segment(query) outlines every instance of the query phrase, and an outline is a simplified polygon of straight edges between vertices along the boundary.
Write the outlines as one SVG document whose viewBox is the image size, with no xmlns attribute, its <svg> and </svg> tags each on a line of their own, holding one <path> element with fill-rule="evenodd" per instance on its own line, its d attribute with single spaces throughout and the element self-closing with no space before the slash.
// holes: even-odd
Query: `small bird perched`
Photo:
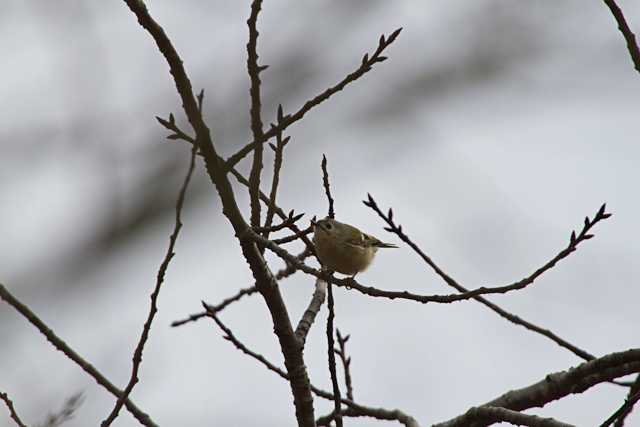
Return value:
<svg viewBox="0 0 640 427">
<path fill-rule="evenodd" d="M 331 270 L 347 275 L 354 276 L 368 267 L 372 261 L 378 248 L 397 248 L 396 245 L 385 243 L 374 237 L 365 233 L 350 225 L 342 223 L 330 218 L 326 218 L 314 223 L 314 236 L 313 240 L 319 260 L 323 266 Z"/>
</svg>

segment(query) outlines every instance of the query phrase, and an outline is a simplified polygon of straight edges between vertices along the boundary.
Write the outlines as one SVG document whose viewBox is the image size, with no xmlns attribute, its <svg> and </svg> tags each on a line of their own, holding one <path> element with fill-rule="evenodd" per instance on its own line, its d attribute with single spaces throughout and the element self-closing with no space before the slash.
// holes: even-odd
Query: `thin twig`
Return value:
<svg viewBox="0 0 640 427">
<path fill-rule="evenodd" d="M 499 422 L 507 422 L 514 425 L 520 425 L 532 427 L 576 427 L 573 425 L 558 421 L 552 418 L 544 418 L 533 415 L 524 414 L 520 412 L 500 407 L 487 406 L 473 407 L 463 416 L 467 418 L 463 421 L 467 423 L 475 422 L 487 425 Z"/>
<path fill-rule="evenodd" d="M 514 290 L 522 289 L 530 285 L 539 277 L 547 271 L 553 268 L 557 263 L 565 258 L 575 251 L 580 243 L 595 236 L 588 232 L 599 222 L 612 216 L 612 213 L 606 213 L 606 204 L 603 204 L 597 212 L 593 220 L 585 217 L 583 228 L 577 236 L 574 230 L 571 234 L 568 245 L 550 260 L 527 277 L 508 285 L 493 287 L 481 287 L 471 291 L 464 291 L 468 294 L 477 292 L 475 295 L 497 293 L 505 293 Z M 402 225 L 396 225 L 393 219 L 393 212 L 390 208 L 387 214 L 383 213 L 371 195 L 369 193 L 367 201 L 363 201 L 364 204 L 374 210 L 388 225 L 385 230 L 395 234 L 407 243 L 408 239 L 402 230 Z M 426 255 L 423 259 L 428 262 L 445 281 L 452 281 L 452 279 L 438 268 Z"/>
<path fill-rule="evenodd" d="M 585 360 L 594 360 L 595 356 L 563 339 L 548 329 L 543 328 L 524 319 L 503 309 L 494 303 L 480 296 L 475 296 L 473 298 L 512 323 L 522 326 L 527 329 L 550 339 L 559 345 Z M 454 279 L 446 273 L 419 247 L 403 232 L 402 228 L 399 224 L 393 232 L 410 247 L 450 286 L 462 293 L 470 292 L 469 290 L 461 285 Z M 379 209 L 371 208 L 388 223 L 393 221 L 393 215 L 391 210 L 390 215 L 386 215 Z M 371 199 L 376 207 L 375 200 Z"/>
<path fill-rule="evenodd" d="M 225 299 L 221 302 L 215 305 L 213 305 L 203 302 L 201 303 L 207 306 L 208 310 L 217 314 L 223 310 L 229 305 L 239 300 L 245 296 L 249 296 L 259 292 L 255 285 L 241 290 L 231 297 Z M 170 324 L 173 327 L 181 326 L 187 323 L 193 322 L 207 316 L 207 311 L 202 311 L 202 312 L 191 314 L 187 318 L 175 321 Z M 295 273 L 297 270 L 293 265 L 287 264 L 286 266 L 278 271 L 276 275 L 276 280 L 280 280 L 288 277 Z M 301 261 L 304 261 L 310 254 L 306 249 L 295 257 Z"/>
<path fill-rule="evenodd" d="M 288 220 L 293 214 L 293 210 L 287 215 L 276 203 L 271 201 L 271 197 L 267 196 L 261 191 L 259 195 L 261 201 L 267 206 L 269 210 L 273 210 L 283 221 L 282 225 L 295 233 L 291 235 L 276 240 L 280 243 L 286 243 L 301 239 L 309 252 L 315 256 L 315 249 L 310 239 L 305 236 L 313 231 L 313 226 L 310 226 L 303 230 L 297 227 L 294 223 Z M 164 126 L 170 126 L 169 129 L 175 132 L 177 136 L 169 139 L 182 139 L 192 144 L 196 144 L 196 139 L 188 135 L 179 129 L 175 123 L 170 124 L 166 120 L 156 117 Z M 236 179 L 236 180 L 249 189 L 250 183 L 236 168 L 232 167 L 228 170 Z M 256 227 L 255 230 L 261 233 L 265 231 L 266 227 Z M 169 120 L 173 121 L 173 115 L 171 115 Z M 287 137 L 284 141 L 285 145 L 289 138 Z"/>
<path fill-rule="evenodd" d="M 327 167 L 327 158 L 323 153 L 323 157 L 321 165 L 323 174 L 323 184 L 328 201 L 329 206 L 328 211 L 328 217 L 332 219 L 335 218 L 334 204 L 334 200 L 331 195 L 329 179 Z"/>
<path fill-rule="evenodd" d="M 640 73 L 640 50 L 636 41 L 635 35 L 628 26 L 622 11 L 618 6 L 614 0 L 604 0 L 604 2 L 608 7 L 613 15 L 618 25 L 619 30 L 623 35 L 625 39 L 629 53 L 634 64 L 634 68 Z"/>
<path fill-rule="evenodd" d="M 15 422 L 19 427 L 27 427 L 21 420 L 16 411 L 14 405 L 12 401 L 9 397 L 7 393 L 3 392 L 0 392 L 0 399 L 3 400 L 8 409 L 10 413 L 10 416 Z"/>
<path fill-rule="evenodd" d="M 215 313 L 218 313 L 234 302 L 239 301 L 243 297 L 252 295 L 258 292 L 257 287 L 254 286 L 241 289 L 236 294 L 223 300 L 219 303 L 215 305 L 210 305 L 203 301 L 203 305 L 206 305 L 207 309 Z M 170 326 L 175 327 L 181 326 L 187 323 L 194 322 L 202 318 L 207 316 L 207 312 L 194 313 L 183 319 L 179 320 L 173 321 Z"/>
<path fill-rule="evenodd" d="M 310 239 L 305 235 L 310 233 L 307 233 L 306 230 L 302 230 L 294 224 L 288 224 L 287 227 L 295 233 L 294 236 L 290 236 L 291 240 L 301 239 L 305 245 L 307 250 L 315 256 L 315 249 L 313 244 Z M 271 204 L 268 196 L 261 192 L 260 199 L 269 207 L 273 206 L 276 214 L 283 220 L 287 219 L 287 214 L 279 207 L 275 204 Z M 234 168 L 232 168 L 228 171 L 235 177 L 238 182 L 247 187 L 249 186 L 248 180 L 239 172 Z"/>
<path fill-rule="evenodd" d="M 102 427 L 108 427 L 117 417 L 126 397 L 128 397 L 136 384 L 139 381 L 138 374 L 142 360 L 144 347 L 148 339 L 151 327 L 156 314 L 158 310 L 157 303 L 159 295 L 166 273 L 168 266 L 175 254 L 174 250 L 176 242 L 183 224 L 181 220 L 181 215 L 188 187 L 195 169 L 195 161 L 197 150 L 197 145 L 192 147 L 189 165 L 185 178 L 180 189 L 176 203 L 174 228 L 169 240 L 169 244 L 164 258 L 157 273 L 156 282 L 150 298 L 150 308 L 140 337 L 135 349 L 132 359 L 132 368 L 130 378 L 122 396 L 117 400 L 116 404 L 110 414 L 102 423 Z"/>
<path fill-rule="evenodd" d="M 276 132 L 276 145 L 270 144 L 271 149 L 274 151 L 274 164 L 271 188 L 269 196 L 269 202 L 265 222 L 265 228 L 268 230 L 272 223 L 275 212 L 276 200 L 279 183 L 280 173 L 282 166 L 284 148 L 289 141 L 290 137 L 283 138 L 282 132 L 279 128 Z M 278 105 L 277 118 L 278 125 L 280 125 L 283 119 L 283 112 L 282 105 Z M 262 234 L 265 238 L 269 238 L 269 231 L 266 231 Z M 272 124 L 272 128 L 276 126 Z"/>
<path fill-rule="evenodd" d="M 614 353 L 583 363 L 568 370 L 554 373 L 547 375 L 541 380 L 527 387 L 510 391 L 491 401 L 479 406 L 500 407 L 516 411 L 521 411 L 535 407 L 542 407 L 551 402 L 572 394 L 579 394 L 600 383 L 610 381 L 616 378 L 631 374 L 640 372 L 640 348 Z M 434 427 L 475 426 L 487 424 L 466 421 L 465 414 L 448 421 L 434 425 Z"/>
<path fill-rule="evenodd" d="M 314 292 L 308 307 L 301 318 L 296 328 L 295 333 L 302 346 L 304 347 L 307 335 L 325 299 L 327 290 L 327 285 L 326 281 L 317 278 Z"/>
<path fill-rule="evenodd" d="M 114 385 L 92 365 L 84 359 L 71 348 L 60 338 L 39 318 L 25 305 L 18 300 L 0 283 L 0 298 L 2 299 L 14 308 L 43 334 L 51 344 L 79 366 L 99 384 L 113 395 L 119 398 L 123 395 L 123 391 L 119 389 Z M 142 424 L 148 427 L 156 427 L 156 425 L 147 414 L 140 410 L 129 398 L 125 398 L 125 405 L 131 414 Z"/>
<path fill-rule="evenodd" d="M 250 80 L 250 98 L 251 102 L 250 106 L 251 128 L 254 139 L 258 140 L 263 138 L 263 125 L 261 117 L 261 100 L 260 87 L 261 83 L 259 73 L 264 69 L 258 65 L 257 42 L 258 37 L 257 22 L 258 16 L 261 9 L 262 0 L 253 0 L 251 6 L 251 11 L 250 16 L 247 22 L 249 33 L 249 39 L 247 43 L 247 67 Z M 249 180 L 249 186 L 251 213 L 251 217 L 250 222 L 252 227 L 260 227 L 260 218 L 261 206 L 259 198 L 261 175 L 263 164 L 263 144 L 256 144 L 253 148 L 253 160 Z"/>
<path fill-rule="evenodd" d="M 364 406 L 344 398 L 340 401 L 349 408 L 358 413 L 352 416 L 366 416 L 381 420 L 395 420 L 403 424 L 407 427 L 420 427 L 415 419 L 402 411 L 397 409 L 389 410 L 382 408 L 375 408 Z M 216 314 L 212 314 L 211 317 L 224 333 L 224 338 L 235 346 L 238 350 L 260 362 L 269 370 L 275 373 L 282 378 L 289 381 L 289 375 L 283 370 L 271 362 L 265 357 L 260 354 L 253 351 L 243 344 L 224 323 L 220 321 Z M 310 387 L 312 392 L 316 395 L 324 399 L 333 401 L 334 397 L 332 393 L 320 389 L 311 384 Z"/>
<path fill-rule="evenodd" d="M 351 335 L 342 336 L 339 330 L 337 328 L 336 331 L 339 348 L 334 350 L 340 357 L 342 362 L 345 379 L 345 383 L 347 391 L 347 398 L 350 400 L 354 400 L 352 381 L 350 370 L 351 361 L 351 357 L 347 355 L 346 349 L 346 345 Z"/>
<path fill-rule="evenodd" d="M 353 278 L 346 278 L 340 279 L 333 277 L 329 277 L 326 273 L 311 267 L 295 259 L 295 257 L 273 241 L 264 238 L 251 230 L 247 230 L 246 236 L 269 249 L 284 260 L 295 265 L 300 270 L 315 277 L 326 280 L 334 285 L 348 289 L 352 289 L 369 296 L 392 299 L 400 299 L 413 301 L 425 304 L 428 303 L 451 303 L 473 299 L 480 295 L 486 294 L 503 293 L 518 289 L 512 288 L 505 290 L 502 288 L 491 288 L 483 287 L 455 294 L 439 295 L 423 295 L 411 293 L 407 291 L 387 291 L 375 287 L 362 285 Z"/>
<path fill-rule="evenodd" d="M 636 378 L 629 390 L 628 394 L 622 406 L 617 410 L 606 420 L 603 423 L 600 427 L 607 427 L 615 422 L 615 427 L 623 427 L 626 418 L 633 410 L 634 405 L 640 400 L 640 373 Z"/>
<path fill-rule="evenodd" d="M 292 114 L 285 115 L 281 125 L 276 129 L 272 129 L 264 133 L 260 139 L 255 139 L 227 159 L 226 165 L 229 170 L 233 167 L 248 154 L 253 150 L 255 146 L 263 143 L 274 136 L 278 130 L 283 131 L 291 125 L 303 118 L 306 113 L 346 87 L 349 84 L 357 80 L 373 68 L 374 65 L 387 59 L 388 58 L 382 55 L 383 51 L 396 40 L 402 29 L 400 28 L 391 33 L 387 38 L 383 34 L 380 38 L 378 46 L 372 55 L 365 54 L 358 68 L 353 72 L 349 74 L 337 84 L 327 89 L 305 103 L 299 110 Z"/>
<path fill-rule="evenodd" d="M 261 233 L 266 236 L 270 233 L 279 231 L 285 228 L 287 228 L 294 224 L 304 216 L 304 213 L 294 215 L 294 210 L 290 210 L 288 217 L 281 222 L 275 225 L 272 225 L 272 222 L 262 227 L 254 227 L 254 231 Z"/>
<path fill-rule="evenodd" d="M 340 413 L 341 409 L 341 396 L 337 376 L 334 349 L 334 341 L 333 337 L 334 329 L 334 302 L 332 288 L 332 284 L 329 282 L 327 287 L 328 293 L 328 313 L 326 333 L 327 335 L 328 357 L 328 361 L 334 397 L 334 410 L 336 414 L 335 420 L 336 422 L 336 427 L 343 427 L 342 417 Z"/>
<path fill-rule="evenodd" d="M 291 235 L 280 238 L 274 239 L 273 242 L 277 244 L 283 244 L 293 242 L 302 239 L 313 232 L 314 228 L 313 222 L 311 225 L 306 228 L 301 230 L 298 232 Z"/>
</svg>

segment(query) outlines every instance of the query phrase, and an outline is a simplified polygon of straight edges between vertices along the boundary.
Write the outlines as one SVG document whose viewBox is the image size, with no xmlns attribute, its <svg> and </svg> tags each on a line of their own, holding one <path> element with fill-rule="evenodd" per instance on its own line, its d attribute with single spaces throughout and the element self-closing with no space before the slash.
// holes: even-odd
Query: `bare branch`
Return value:
<svg viewBox="0 0 640 427">
<path fill-rule="evenodd" d="M 202 303 L 206 306 L 208 310 L 216 314 L 223 310 L 229 305 L 239 300 L 243 297 L 252 295 L 259 291 L 255 285 L 250 287 L 241 289 L 240 291 L 233 296 L 225 299 L 221 302 L 215 305 L 210 305 L 203 301 Z M 207 311 L 196 313 L 190 315 L 184 319 L 175 321 L 171 323 L 172 328 L 183 325 L 187 323 L 193 322 L 207 316 Z M 276 273 L 276 279 L 279 280 L 289 277 L 298 270 L 290 264 L 286 264 L 288 265 Z M 304 261 L 310 254 L 305 250 L 295 257 L 301 261 Z"/>
<path fill-rule="evenodd" d="M 282 244 L 289 243 L 293 242 L 297 240 L 303 240 L 309 234 L 313 233 L 314 229 L 313 221 L 312 219 L 312 224 L 306 228 L 301 230 L 298 232 L 291 235 L 280 238 L 274 239 L 273 242 L 277 244 Z"/>
<path fill-rule="evenodd" d="M 531 284 L 544 273 L 552 268 L 560 261 L 575 251 L 580 243 L 593 237 L 593 234 L 588 233 L 592 227 L 602 220 L 609 218 L 612 214 L 606 212 L 606 204 L 603 204 L 592 221 L 586 216 L 583 228 L 577 236 L 572 232 L 568 245 L 549 261 L 528 276 L 518 281 L 508 285 L 495 287 L 481 287 L 471 291 L 465 291 L 466 294 L 473 294 L 478 295 L 482 294 L 503 293 L 524 288 Z M 395 234 L 415 249 L 406 235 L 402 230 L 402 226 L 396 225 L 393 219 L 393 211 L 390 209 L 388 214 L 383 213 L 371 195 L 369 193 L 367 201 L 363 201 L 364 204 L 374 210 L 389 226 L 384 229 Z M 423 258 L 446 282 L 453 281 L 450 276 L 443 272 L 425 255 Z"/>
<path fill-rule="evenodd" d="M 376 63 L 384 61 L 386 57 L 382 56 L 383 51 L 394 42 L 402 29 L 401 27 L 390 34 L 388 38 L 381 37 L 377 48 L 370 58 L 366 53 L 359 67 L 334 86 L 332 86 L 308 101 L 295 113 L 285 115 L 283 119 L 282 124 L 277 127 L 282 132 L 292 124 L 302 119 L 306 113 L 346 87 L 349 84 L 357 80 L 369 71 Z M 233 167 L 258 145 L 263 143 L 274 136 L 278 130 L 272 128 L 271 130 L 264 133 L 260 139 L 256 139 L 246 145 L 236 153 L 227 159 L 226 163 L 228 170 Z"/>
<path fill-rule="evenodd" d="M 425 304 L 430 302 L 441 303 L 450 303 L 469 300 L 483 294 L 502 293 L 518 289 L 516 288 L 510 288 L 505 291 L 502 287 L 494 288 L 483 287 L 472 290 L 456 294 L 440 295 L 424 295 L 414 294 L 407 291 L 388 291 L 370 286 L 362 285 L 352 278 L 339 279 L 334 277 L 330 277 L 325 273 L 309 266 L 295 259 L 295 257 L 273 241 L 266 239 L 252 231 L 248 230 L 246 235 L 260 244 L 266 247 L 275 253 L 284 260 L 294 265 L 299 269 L 306 273 L 341 287 L 348 289 L 353 289 L 368 296 L 392 299 L 401 299 L 414 301 Z"/>
<path fill-rule="evenodd" d="M 331 195 L 329 179 L 327 167 L 327 160 L 325 155 L 323 153 L 323 159 L 321 164 L 323 175 L 323 184 L 328 201 L 329 206 L 328 211 L 328 217 L 332 219 L 335 218 L 334 204 L 334 200 Z"/>
<path fill-rule="evenodd" d="M 367 408 L 364 411 L 353 407 L 349 407 L 341 410 L 340 415 L 344 417 L 368 417 L 380 420 L 396 421 L 402 424 L 406 427 L 420 427 L 419 423 L 412 417 L 399 410 L 388 410 L 380 408 Z M 330 427 L 330 423 L 335 419 L 336 415 L 335 411 L 333 411 L 329 414 L 318 418 L 316 422 L 319 427 L 325 426 Z"/>
<path fill-rule="evenodd" d="M 260 233 L 267 234 L 281 230 L 289 227 L 294 224 L 304 216 L 304 213 L 299 214 L 295 215 L 293 210 L 291 210 L 288 217 L 278 224 L 261 227 L 254 227 L 255 231 Z"/>
<path fill-rule="evenodd" d="M 315 289 L 308 307 L 301 318 L 296 328 L 295 333 L 302 346 L 305 345 L 307 335 L 321 307 L 324 302 L 327 290 L 327 282 L 317 278 L 316 282 Z"/>
<path fill-rule="evenodd" d="M 573 425 L 558 421 L 552 418 L 544 418 L 533 415 L 529 415 L 519 412 L 500 407 L 484 406 L 471 408 L 464 416 L 465 418 L 464 422 L 469 424 L 473 422 L 480 423 L 486 425 L 501 422 L 508 422 L 514 425 L 522 425 L 532 427 L 576 427 Z"/>
<path fill-rule="evenodd" d="M 0 392 L 0 399 L 3 400 L 9 411 L 11 419 L 13 419 L 15 422 L 19 427 L 27 427 L 21 420 L 16 411 L 12 401 L 9 397 L 7 393 L 4 392 Z"/>
<path fill-rule="evenodd" d="M 334 397 L 334 407 L 336 427 L 342 427 L 343 425 L 341 413 L 341 396 L 337 376 L 334 349 L 334 341 L 333 337 L 334 329 L 334 302 L 332 290 L 332 284 L 330 282 L 327 287 L 328 293 L 328 308 L 329 312 L 327 322 L 327 330 L 328 361 Z"/>
<path fill-rule="evenodd" d="M 195 162 L 197 150 L 197 146 L 193 144 L 192 148 L 189 165 L 176 202 L 174 228 L 169 240 L 169 244 L 164 258 L 160 266 L 157 274 L 155 286 L 151 294 L 150 300 L 150 309 L 143 327 L 142 332 L 133 354 L 132 361 L 132 368 L 129 381 L 124 390 L 123 394 L 117 401 L 113 409 L 106 419 L 102 423 L 102 427 L 108 427 L 117 417 L 125 399 L 127 398 L 139 380 L 138 375 L 143 355 L 144 347 L 148 339 L 151 327 L 156 314 L 158 310 L 157 306 L 157 302 L 159 295 L 166 273 L 168 266 L 175 254 L 174 250 L 176 242 L 183 224 L 181 220 L 181 215 L 188 187 L 192 177 L 195 167 Z M 201 109 L 201 97 L 200 100 L 198 109 Z"/>
<path fill-rule="evenodd" d="M 351 357 L 348 357 L 346 351 L 346 344 L 350 337 L 350 335 L 342 336 L 340 332 L 337 328 L 336 330 L 339 348 L 334 350 L 340 357 L 342 362 L 344 373 L 345 379 L 345 383 L 347 390 L 347 398 L 350 400 L 354 400 L 352 381 L 350 371 Z"/>
<path fill-rule="evenodd" d="M 481 406 L 500 407 L 516 411 L 521 411 L 535 407 L 542 407 L 551 402 L 562 398 L 570 394 L 579 394 L 600 383 L 609 381 L 622 376 L 640 372 L 640 349 L 631 349 L 626 351 L 614 353 L 581 364 L 568 370 L 550 374 L 538 382 L 527 387 L 511 391 Z M 446 422 L 434 425 L 434 427 L 472 426 L 485 425 L 481 423 L 470 423 L 465 420 L 465 414 Z"/>
<path fill-rule="evenodd" d="M 251 85 L 250 90 L 251 106 L 250 104 L 251 127 L 254 139 L 258 140 L 262 138 L 263 132 L 263 126 L 261 116 L 261 102 L 260 87 L 261 83 L 259 75 L 261 70 L 258 65 L 257 42 L 258 36 L 257 25 L 257 21 L 262 2 L 261 0 L 253 0 L 251 6 L 251 13 L 247 23 L 249 31 L 249 39 L 247 45 L 247 67 Z M 261 174 L 263 166 L 263 144 L 256 144 L 253 148 L 254 155 L 249 180 L 250 184 L 249 187 L 251 211 L 251 218 L 250 222 L 252 227 L 260 227 L 260 213 L 261 207 L 259 198 Z"/>
<path fill-rule="evenodd" d="M 302 240 L 308 251 L 315 256 L 315 248 L 311 240 L 305 235 L 312 232 L 312 226 L 305 230 L 302 230 L 294 224 L 288 224 L 287 227 L 295 233 L 293 236 L 289 236 L 289 241 L 297 240 L 298 238 Z M 277 215 L 284 220 L 288 217 L 284 211 L 275 204 L 271 204 L 270 198 L 261 192 L 260 198 L 267 206 L 272 207 Z M 239 172 L 235 168 L 231 168 L 230 173 L 235 177 L 238 182 L 247 187 L 249 187 L 249 181 Z M 282 238 L 280 243 L 286 243 Z"/>
<path fill-rule="evenodd" d="M 619 30 L 623 35 L 625 39 L 629 53 L 634 64 L 634 68 L 640 73 L 640 50 L 636 41 L 635 35 L 629 27 L 621 10 L 616 3 L 615 0 L 604 0 L 604 2 L 608 7 L 613 15 L 618 25 Z"/>
<path fill-rule="evenodd" d="M 606 420 L 601 425 L 600 427 L 607 427 L 615 422 L 615 427 L 623 427 L 625 419 L 632 411 L 634 406 L 640 399 L 640 375 L 638 375 L 630 388 L 630 389 L 623 405 Z"/>
<path fill-rule="evenodd" d="M 0 283 L 0 298 L 13 307 L 24 317 L 42 333 L 51 344 L 79 366 L 99 384 L 117 398 L 123 397 L 123 391 L 117 388 L 92 365 L 84 359 L 72 349 L 61 339 L 40 319 L 25 305 L 18 300 Z M 124 403 L 129 412 L 142 424 L 148 427 L 156 427 L 156 425 L 147 414 L 140 410 L 128 397 Z"/>
<path fill-rule="evenodd" d="M 283 138 L 282 131 L 277 129 L 276 134 L 276 145 L 270 144 L 270 146 L 274 152 L 274 168 L 267 212 L 265 223 L 265 228 L 269 228 L 271 226 L 275 212 L 276 200 L 280 174 L 282 165 L 284 148 L 289 141 L 290 137 Z M 279 126 L 283 118 L 283 114 L 282 105 L 279 105 L 277 112 L 277 120 Z M 269 231 L 262 233 L 265 238 L 269 238 Z M 273 128 L 276 125 L 272 125 Z"/>
<path fill-rule="evenodd" d="M 340 401 L 350 409 L 358 413 L 350 416 L 366 416 L 381 420 L 395 420 L 403 424 L 407 427 L 420 427 L 416 420 L 399 409 L 389 410 L 382 408 L 375 408 L 363 406 L 345 398 Z M 232 331 L 222 323 L 216 315 L 212 313 L 211 317 L 225 334 L 224 338 L 233 344 L 238 350 L 260 362 L 269 370 L 286 380 L 290 380 L 288 374 L 261 355 L 253 351 L 244 345 L 240 340 L 236 338 Z M 318 396 L 327 400 L 334 400 L 333 394 L 318 388 L 310 384 L 311 391 Z"/>
<path fill-rule="evenodd" d="M 210 305 L 203 301 L 202 304 L 208 308 L 206 309 L 217 314 L 229 305 L 241 299 L 242 297 L 252 295 L 258 292 L 257 287 L 253 286 L 252 287 L 244 288 L 231 297 L 227 298 L 215 305 Z M 171 322 L 171 327 L 176 327 L 181 326 L 187 323 L 194 322 L 202 318 L 207 316 L 207 311 L 195 313 L 188 316 L 187 318 Z"/>
<path fill-rule="evenodd" d="M 472 298 L 481 303 L 502 317 L 511 322 L 548 338 L 560 346 L 566 349 L 585 360 L 594 360 L 595 356 L 563 339 L 551 331 L 526 320 L 501 308 L 501 307 L 481 296 L 476 296 Z M 470 292 L 469 290 L 460 284 L 445 272 L 402 231 L 402 227 L 398 225 L 395 230 L 394 233 L 409 246 L 450 286 L 462 293 Z M 374 209 L 385 221 L 393 219 L 393 213 L 390 209 L 389 214 L 385 215 L 378 209 Z M 372 203 L 377 207 L 376 201 L 372 198 L 367 202 Z"/>
</svg>

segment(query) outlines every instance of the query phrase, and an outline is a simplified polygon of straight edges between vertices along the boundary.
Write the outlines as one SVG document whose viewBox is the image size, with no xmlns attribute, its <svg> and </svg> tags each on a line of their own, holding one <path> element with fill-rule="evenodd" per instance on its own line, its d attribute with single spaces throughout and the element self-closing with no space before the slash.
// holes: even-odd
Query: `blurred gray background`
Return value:
<svg viewBox="0 0 640 427">
<path fill-rule="evenodd" d="M 363 54 L 374 50 L 380 35 L 405 27 L 387 55 L 391 58 L 290 128 L 279 197 L 281 207 L 320 216 L 327 212 L 319 165 L 323 152 L 327 154 L 338 218 L 398 244 L 361 200 L 371 191 L 383 208 L 393 206 L 397 220 L 434 260 L 466 287 L 507 284 L 529 274 L 567 244 L 570 232 L 606 201 L 614 216 L 597 227 L 595 237 L 528 289 L 489 299 L 597 355 L 638 346 L 638 221 L 638 105 L 640 82 L 612 16 L 601 1 L 330 1 L 302 2 L 266 0 L 259 21 L 261 63 L 271 66 L 262 76 L 264 122 L 273 121 L 278 102 L 289 112 L 357 67 Z M 3 55 L 0 126 L 0 280 L 63 338 L 120 387 L 129 379 L 132 352 L 148 310 L 149 296 L 172 229 L 175 198 L 188 163 L 188 146 L 168 140 L 153 116 L 173 113 L 184 124 L 179 100 L 164 60 L 123 2 L 28 1 L 4 0 L 0 20 L 0 50 Z M 506 322 L 474 301 L 442 305 L 371 299 L 349 290 L 335 290 L 337 327 L 353 336 L 349 343 L 356 400 L 364 405 L 400 408 L 426 425 L 453 417 L 512 388 L 523 387 L 582 361 L 543 337 Z M 214 303 L 251 284 L 249 272 L 200 161 L 184 212 L 184 228 L 159 301 L 160 308 L 132 399 L 162 426 L 294 426 L 295 420 L 289 385 L 233 348 L 210 321 L 170 329 L 170 322 L 200 310 L 200 300 Z M 246 53 L 248 1 L 152 1 L 148 6 L 181 53 L 195 89 L 205 88 L 205 114 L 220 152 L 228 156 L 249 140 Z M 37 424 L 75 392 L 83 391 L 86 399 L 69 426 L 97 425 L 110 412 L 114 399 L 4 303 L 0 305 L 0 388 L 9 393 L 26 423 Z M 384 252 L 359 281 L 379 287 L 428 294 L 452 292 L 408 248 Z M 627 390 L 602 384 L 585 393 L 530 411 L 579 425 L 598 425 L 621 404 Z M 261 297 L 250 297 L 228 308 L 221 317 L 246 344 L 282 365 L 279 348 Z M 305 355 L 313 384 L 329 389 L 324 309 L 310 334 Z M 297 322 L 313 291 L 313 279 L 299 274 L 281 284 L 293 320 Z M 631 26 L 640 32 L 640 4 L 621 1 Z M 315 399 L 317 415 L 329 412 L 333 403 Z M 135 426 L 135 420 L 124 411 L 114 425 Z M 372 419 L 353 419 L 349 426 L 383 425 Z M 247 191 L 237 186 L 238 201 L 247 212 Z M 11 425 L 5 408 L 0 409 L 0 425 Z M 269 183 L 271 164 L 265 166 L 264 183 Z M 628 425 L 640 423 L 638 410 Z M 276 270 L 282 263 L 269 256 Z"/>
</svg>

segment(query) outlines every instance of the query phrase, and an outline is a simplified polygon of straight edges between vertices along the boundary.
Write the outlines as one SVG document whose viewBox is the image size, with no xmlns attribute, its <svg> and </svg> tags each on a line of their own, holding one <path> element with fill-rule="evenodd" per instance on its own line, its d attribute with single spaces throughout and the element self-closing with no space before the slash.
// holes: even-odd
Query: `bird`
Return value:
<svg viewBox="0 0 640 427">
<path fill-rule="evenodd" d="M 314 235 L 313 240 L 320 263 L 327 269 L 353 277 L 357 274 L 367 269 L 373 260 L 378 248 L 397 248 L 395 244 L 386 243 L 371 235 L 364 233 L 357 228 L 348 224 L 342 223 L 331 218 L 327 217 L 314 223 Z"/>
</svg>

